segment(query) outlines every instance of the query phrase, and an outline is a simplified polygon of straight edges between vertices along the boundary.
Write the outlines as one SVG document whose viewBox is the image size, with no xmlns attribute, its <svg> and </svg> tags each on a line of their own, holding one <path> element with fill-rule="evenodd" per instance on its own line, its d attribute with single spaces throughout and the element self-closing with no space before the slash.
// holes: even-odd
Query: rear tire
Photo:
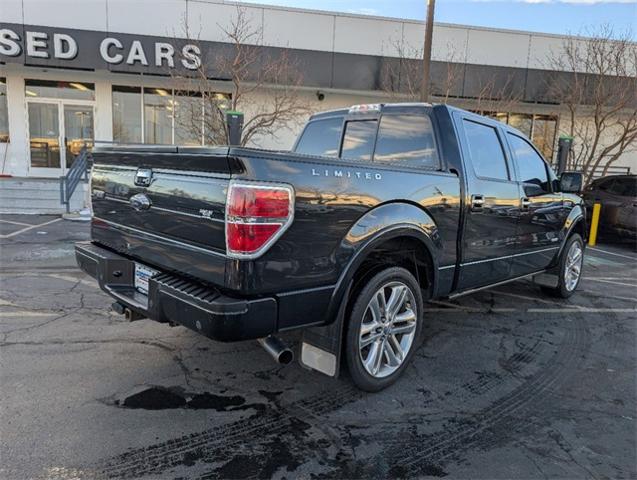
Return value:
<svg viewBox="0 0 637 480">
<path fill-rule="evenodd" d="M 372 277 L 357 296 L 348 323 L 345 344 L 346 361 L 353 381 L 358 388 L 370 392 L 379 391 L 393 384 L 405 370 L 418 346 L 422 331 L 423 301 L 419 284 L 412 274 L 404 268 L 392 267 L 384 270 Z"/>
<path fill-rule="evenodd" d="M 583 267 L 584 245 L 582 237 L 576 233 L 568 238 L 560 257 L 557 268 L 558 284 L 556 288 L 541 287 L 546 293 L 559 298 L 568 298 L 573 295 L 578 286 L 581 279 Z"/>
</svg>

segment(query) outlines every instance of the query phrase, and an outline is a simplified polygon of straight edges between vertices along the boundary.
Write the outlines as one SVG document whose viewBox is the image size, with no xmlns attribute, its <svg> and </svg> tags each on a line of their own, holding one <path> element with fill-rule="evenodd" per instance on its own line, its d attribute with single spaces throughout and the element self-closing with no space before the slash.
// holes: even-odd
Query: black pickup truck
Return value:
<svg viewBox="0 0 637 480">
<path fill-rule="evenodd" d="M 354 382 L 363 389 L 375 392 L 393 383 L 405 368 L 428 328 L 423 302 L 438 297 L 453 297 L 525 277 L 534 277 L 545 291 L 565 298 L 571 295 L 580 281 L 587 228 L 583 203 L 579 196 L 581 174 L 565 173 L 558 179 L 534 146 L 519 131 L 490 119 L 446 105 L 410 104 L 363 105 L 312 115 L 291 152 L 232 147 L 114 146 L 94 149 L 91 182 L 92 207 L 91 242 L 76 244 L 77 261 L 116 301 L 112 307 L 132 320 L 147 317 L 156 321 L 182 325 L 218 341 L 258 339 L 281 363 L 291 361 L 291 351 L 275 334 L 301 328 L 300 364 L 332 376 L 339 375 L 342 355 Z"/>
</svg>

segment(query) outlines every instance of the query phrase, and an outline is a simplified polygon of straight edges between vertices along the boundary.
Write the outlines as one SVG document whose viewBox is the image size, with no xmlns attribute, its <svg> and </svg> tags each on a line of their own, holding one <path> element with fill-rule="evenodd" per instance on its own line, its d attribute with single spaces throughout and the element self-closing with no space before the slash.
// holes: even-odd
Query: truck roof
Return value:
<svg viewBox="0 0 637 480">
<path fill-rule="evenodd" d="M 490 123 L 494 126 L 500 126 L 523 137 L 528 138 L 524 133 L 511 126 L 494 119 L 447 104 L 438 103 L 410 102 L 396 102 L 392 103 L 383 103 L 363 105 L 353 105 L 352 107 L 335 109 L 321 112 L 314 114 L 310 117 L 309 121 L 320 119 L 347 115 L 351 112 L 352 108 L 363 106 L 374 106 L 378 113 L 397 110 L 403 110 L 429 108 L 445 109 L 450 112 L 455 111 L 476 116 L 486 123 Z"/>
</svg>

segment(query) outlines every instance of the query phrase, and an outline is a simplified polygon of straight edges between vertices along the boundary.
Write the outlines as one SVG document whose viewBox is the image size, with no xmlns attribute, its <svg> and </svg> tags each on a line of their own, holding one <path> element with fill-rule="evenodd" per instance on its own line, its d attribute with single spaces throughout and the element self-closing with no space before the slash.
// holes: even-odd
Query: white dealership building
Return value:
<svg viewBox="0 0 637 480">
<path fill-rule="evenodd" d="M 205 135 L 184 130 L 175 120 L 180 104 L 199 101 L 187 92 L 174 92 L 174 72 L 186 72 L 229 49 L 225 32 L 237 14 L 237 4 L 220 0 L 1 0 L 0 13 L 0 212 L 59 213 L 66 209 L 60 200 L 59 177 L 66 175 L 82 144 L 100 141 L 172 144 L 205 144 Z M 261 34 L 254 41 L 270 52 L 289 52 L 297 61 L 303 79 L 301 89 L 312 112 L 361 103 L 374 103 L 395 100 L 383 83 L 383 71 L 408 57 L 414 57 L 423 40 L 423 23 L 416 21 L 246 4 L 240 4 L 250 23 Z M 527 132 L 549 160 L 554 158 L 561 122 L 565 122 L 563 107 L 551 97 L 545 82 L 548 56 L 563 47 L 563 36 L 445 24 L 435 24 L 432 75 L 434 84 L 444 77 L 452 63 L 460 76 L 444 94 L 455 105 L 474 110 L 483 84 L 477 79 L 489 77 L 501 91 L 511 89 L 522 92 L 513 109 L 507 104 L 488 113 Z M 257 138 L 258 146 L 269 148 L 290 148 L 301 127 L 297 123 L 281 128 L 275 136 Z M 223 102 L 232 91 L 223 72 L 218 72 L 209 80 L 209 88 Z M 617 164 L 628 169 L 637 167 L 637 154 L 626 153 Z M 83 183 L 71 201 L 71 209 L 80 209 L 84 203 Z M 197 33 L 197 41 L 186 38 L 184 26 Z"/>
</svg>

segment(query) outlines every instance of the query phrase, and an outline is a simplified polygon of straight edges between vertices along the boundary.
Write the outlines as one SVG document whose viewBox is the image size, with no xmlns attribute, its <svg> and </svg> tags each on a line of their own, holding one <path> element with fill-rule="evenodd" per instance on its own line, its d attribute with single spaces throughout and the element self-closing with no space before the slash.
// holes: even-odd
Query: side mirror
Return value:
<svg viewBox="0 0 637 480">
<path fill-rule="evenodd" d="M 564 172 L 560 177 L 560 191 L 566 193 L 575 193 L 577 194 L 581 192 L 583 183 L 583 177 L 582 173 L 578 172 Z"/>
</svg>

